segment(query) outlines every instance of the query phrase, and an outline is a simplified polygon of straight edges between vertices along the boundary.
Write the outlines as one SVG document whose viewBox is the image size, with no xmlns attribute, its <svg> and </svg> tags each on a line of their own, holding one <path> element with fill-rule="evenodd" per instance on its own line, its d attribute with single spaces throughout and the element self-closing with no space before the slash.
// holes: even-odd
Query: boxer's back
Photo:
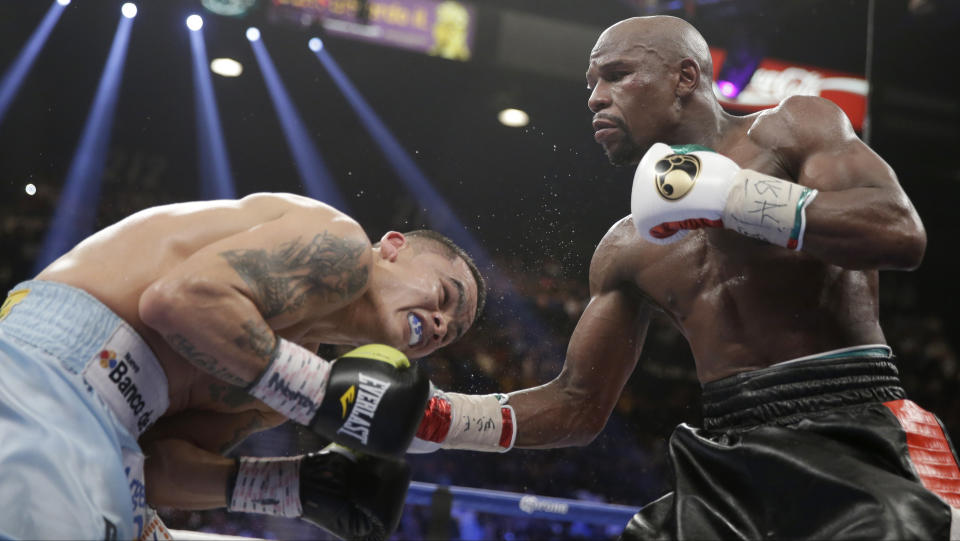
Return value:
<svg viewBox="0 0 960 541">
<path fill-rule="evenodd" d="M 855 345 L 885 343 L 878 319 L 877 271 L 853 271 L 826 264 L 806 253 L 790 251 L 722 229 L 699 230 L 671 245 L 657 245 L 641 240 L 628 216 L 614 227 L 599 245 L 596 258 L 610 258 L 605 287 L 636 287 L 670 317 L 688 340 L 696 360 L 699 379 L 704 382 L 802 356 Z M 771 148 L 770 140 L 783 140 L 776 112 L 761 116 L 746 117 L 718 151 L 735 160 L 740 166 L 784 179 L 795 179 L 793 164 Z M 820 190 L 839 188 L 818 186 Z"/>
<path fill-rule="evenodd" d="M 190 393 L 191 388 L 222 384 L 189 364 L 171 349 L 163 338 L 140 320 L 138 306 L 141 294 L 154 281 L 198 250 L 212 243 L 278 217 L 293 206 L 317 203 L 297 196 L 259 194 L 236 200 L 184 203 L 151 208 L 135 214 L 91 236 L 43 270 L 36 278 L 64 283 L 83 289 L 98 299 L 133 326 L 153 349 L 165 371 L 169 382 L 171 403 L 168 414 L 199 405 L 208 393 Z M 216 409 L 231 409 L 220 400 Z M 250 404 L 246 403 L 236 409 L 248 409 Z M 331 219 L 337 214 L 332 208 Z"/>
</svg>

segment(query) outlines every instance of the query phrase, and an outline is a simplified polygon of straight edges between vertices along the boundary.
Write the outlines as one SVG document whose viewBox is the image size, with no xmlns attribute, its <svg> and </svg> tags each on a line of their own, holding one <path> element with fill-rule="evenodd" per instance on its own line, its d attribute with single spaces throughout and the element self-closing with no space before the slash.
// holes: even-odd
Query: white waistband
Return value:
<svg viewBox="0 0 960 541">
<path fill-rule="evenodd" d="M 155 355 L 146 343 L 130 325 L 97 299 L 80 289 L 61 283 L 42 281 L 28 281 L 20 284 L 12 290 L 0 312 L 0 325 L 6 334 L 57 359 L 67 372 L 82 375 L 83 379 L 133 437 L 141 435 L 169 406 L 167 378 Z"/>
<path fill-rule="evenodd" d="M 138 437 L 163 414 L 169 405 L 167 382 L 165 375 L 155 356 L 143 340 L 127 324 L 120 324 L 103 345 L 102 349 L 89 360 L 82 373 L 84 379 L 110 408 L 118 419 L 134 437 Z"/>
<path fill-rule="evenodd" d="M 788 360 L 776 363 L 770 366 L 779 366 L 804 361 L 818 359 L 826 359 L 834 357 L 856 356 L 871 357 L 888 357 L 892 355 L 892 351 L 890 347 L 884 344 L 872 344 L 864 345 L 854 346 L 832 350 Z"/>
</svg>

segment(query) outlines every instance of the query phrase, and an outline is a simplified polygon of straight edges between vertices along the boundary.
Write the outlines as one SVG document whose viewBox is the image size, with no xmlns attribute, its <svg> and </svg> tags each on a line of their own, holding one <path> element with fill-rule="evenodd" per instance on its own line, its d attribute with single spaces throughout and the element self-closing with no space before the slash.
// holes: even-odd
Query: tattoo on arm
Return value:
<svg viewBox="0 0 960 541">
<path fill-rule="evenodd" d="M 208 354 L 198 350 L 194 344 L 181 334 L 172 334 L 165 337 L 167 341 L 173 349 L 193 365 L 203 370 L 211 375 L 232 385 L 245 387 L 251 383 L 233 373 L 226 367 L 222 366 L 216 358 Z"/>
<path fill-rule="evenodd" d="M 322 296 L 326 302 L 339 302 L 360 291 L 366 285 L 369 270 L 361 259 L 368 247 L 365 242 L 346 240 L 325 232 L 314 236 L 309 242 L 304 242 L 299 238 L 280 245 L 271 251 L 264 249 L 242 249 L 225 251 L 220 253 L 249 286 L 262 315 L 266 319 L 292 311 L 302 306 L 308 296 Z"/>
<path fill-rule="evenodd" d="M 241 348 L 249 351 L 268 362 L 271 360 L 277 343 L 277 339 L 272 330 L 266 323 L 261 320 L 249 320 L 241 325 L 245 333 L 234 340 L 234 344 Z"/>
</svg>

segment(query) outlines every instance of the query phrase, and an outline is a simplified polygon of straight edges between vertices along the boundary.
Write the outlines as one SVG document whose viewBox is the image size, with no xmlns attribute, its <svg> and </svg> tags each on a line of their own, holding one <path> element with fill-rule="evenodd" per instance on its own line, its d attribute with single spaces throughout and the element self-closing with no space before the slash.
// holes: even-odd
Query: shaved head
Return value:
<svg viewBox="0 0 960 541">
<path fill-rule="evenodd" d="M 588 107 L 594 114 L 593 126 L 595 140 L 603 146 L 612 164 L 623 165 L 636 163 L 653 143 L 681 144 L 691 140 L 715 123 L 719 109 L 713 91 L 711 54 L 705 39 L 692 25 L 682 19 L 668 16 L 632 17 L 617 23 L 602 32 L 590 54 L 586 79 L 589 92 Z"/>
<path fill-rule="evenodd" d="M 591 59 L 614 52 L 624 55 L 635 55 L 647 57 L 648 61 L 656 62 L 666 68 L 674 66 L 685 58 L 691 58 L 699 65 L 701 73 L 701 85 L 707 85 L 708 89 L 712 80 L 712 60 L 707 43 L 698 30 L 685 20 L 671 16 L 657 15 L 659 16 L 635 17 L 621 21 L 607 28 L 600 36 L 591 53 Z"/>
</svg>

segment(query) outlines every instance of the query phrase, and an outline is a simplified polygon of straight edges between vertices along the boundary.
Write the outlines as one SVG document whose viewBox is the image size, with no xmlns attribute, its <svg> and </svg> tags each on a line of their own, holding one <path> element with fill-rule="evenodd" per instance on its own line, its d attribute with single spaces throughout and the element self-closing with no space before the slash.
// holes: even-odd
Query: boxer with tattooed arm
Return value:
<svg viewBox="0 0 960 541">
<path fill-rule="evenodd" d="M 483 307 L 486 286 L 470 257 L 447 238 L 431 231 L 389 232 L 373 245 L 357 222 L 328 205 L 298 195 L 261 193 L 239 199 L 176 204 L 145 209 L 89 237 L 31 279 L 12 288 L 0 312 L 0 360 L 6 369 L 0 385 L 0 508 L 0 538 L 136 538 L 153 528 L 148 504 L 196 509 L 228 506 L 233 510 L 304 517 L 345 538 L 383 538 L 396 526 L 410 474 L 400 457 L 412 438 L 427 399 L 429 383 L 406 358 L 421 358 L 463 336 Z M 225 453 L 252 432 L 278 425 L 289 418 L 342 445 L 298 457 L 226 459 Z M 361 346 L 333 362 L 316 355 L 320 344 Z M 57 520 L 47 520 L 50 507 L 63 510 Z"/>
</svg>

